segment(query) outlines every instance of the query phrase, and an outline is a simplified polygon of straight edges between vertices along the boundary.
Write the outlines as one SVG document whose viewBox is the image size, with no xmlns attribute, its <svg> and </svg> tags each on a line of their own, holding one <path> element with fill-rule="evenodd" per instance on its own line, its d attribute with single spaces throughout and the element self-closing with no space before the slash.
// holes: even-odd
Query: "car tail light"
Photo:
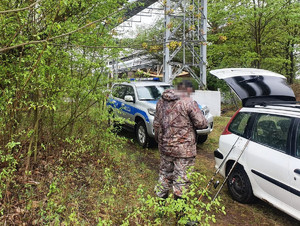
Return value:
<svg viewBox="0 0 300 226">
<path fill-rule="evenodd" d="M 233 120 L 239 112 L 241 109 L 240 109 L 236 111 L 234 115 L 233 115 L 228 123 L 225 128 L 223 132 L 222 131 L 222 135 L 227 135 L 232 133 L 228 130 L 229 126 Z"/>
</svg>

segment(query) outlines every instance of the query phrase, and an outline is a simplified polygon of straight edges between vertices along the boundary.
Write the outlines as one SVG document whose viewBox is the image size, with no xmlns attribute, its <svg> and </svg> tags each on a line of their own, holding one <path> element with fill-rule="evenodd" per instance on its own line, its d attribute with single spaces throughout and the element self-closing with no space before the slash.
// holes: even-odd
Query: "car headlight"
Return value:
<svg viewBox="0 0 300 226">
<path fill-rule="evenodd" d="M 209 112 L 209 108 L 207 106 L 203 106 L 201 110 L 202 110 L 204 115 L 207 115 Z"/>
<path fill-rule="evenodd" d="M 149 114 L 154 116 L 155 115 L 155 111 L 157 111 L 153 108 L 148 108 L 148 112 Z"/>
</svg>

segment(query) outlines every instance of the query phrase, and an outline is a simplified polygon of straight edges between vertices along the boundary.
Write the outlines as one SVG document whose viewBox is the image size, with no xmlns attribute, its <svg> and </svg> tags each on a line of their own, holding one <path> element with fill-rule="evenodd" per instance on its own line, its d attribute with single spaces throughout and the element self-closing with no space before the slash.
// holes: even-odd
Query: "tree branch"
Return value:
<svg viewBox="0 0 300 226">
<path fill-rule="evenodd" d="M 81 45 L 67 44 L 63 44 L 49 43 L 49 45 L 65 47 L 69 47 L 84 48 L 101 49 L 112 49 L 114 48 L 127 49 L 125 48 L 130 49 L 142 49 L 144 48 L 140 45 L 138 45 L 132 46 L 134 45 L 126 46 L 93 46 Z"/>
<path fill-rule="evenodd" d="M 41 59 L 43 54 L 47 47 L 47 43 L 49 36 L 48 35 L 48 38 L 46 39 L 46 43 L 45 43 L 42 51 L 38 57 L 38 58 L 34 65 L 33 66 L 33 67 L 30 74 L 25 82 L 25 83 L 22 89 L 21 88 L 21 93 L 23 92 L 29 81 L 31 77 L 34 73 L 35 72 L 35 68 L 36 68 Z M 58 4 L 58 8 L 55 15 L 53 19 L 53 22 L 55 21 L 55 19 L 57 16 L 60 10 L 60 8 Z M 52 30 L 53 24 L 55 23 L 52 23 L 50 31 L 50 35 Z M 60 5 L 60 0 L 59 3 Z"/>
<path fill-rule="evenodd" d="M 18 9 L 8 10 L 4 11 L 0 11 L 0 14 L 10 13 L 15 12 L 23 11 L 31 8 L 35 5 L 41 1 L 42 0 L 38 0 L 34 3 L 33 3 L 27 7 L 22 8 Z"/>
<path fill-rule="evenodd" d="M 31 41 L 8 47 L 1 48 L 0 51 L 1 52 L 2 52 L 20 47 L 22 47 L 26 45 L 43 43 L 46 42 L 51 41 L 55 39 L 64 37 L 79 31 L 92 25 L 105 20 L 111 17 L 116 14 L 125 9 L 125 7 L 123 7 L 105 17 L 91 22 L 85 25 L 74 30 L 60 35 L 45 39 L 41 40 Z"/>
</svg>

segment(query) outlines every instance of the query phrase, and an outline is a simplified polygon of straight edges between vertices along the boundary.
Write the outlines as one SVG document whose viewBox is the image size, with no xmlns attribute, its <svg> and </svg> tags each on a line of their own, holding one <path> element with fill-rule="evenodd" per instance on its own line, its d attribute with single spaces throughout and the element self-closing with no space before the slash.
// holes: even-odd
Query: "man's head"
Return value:
<svg viewBox="0 0 300 226">
<path fill-rule="evenodd" d="M 193 86 L 191 81 L 189 80 L 183 80 L 177 85 L 177 89 L 181 92 L 187 93 L 189 95 L 192 91 L 193 93 Z"/>
</svg>

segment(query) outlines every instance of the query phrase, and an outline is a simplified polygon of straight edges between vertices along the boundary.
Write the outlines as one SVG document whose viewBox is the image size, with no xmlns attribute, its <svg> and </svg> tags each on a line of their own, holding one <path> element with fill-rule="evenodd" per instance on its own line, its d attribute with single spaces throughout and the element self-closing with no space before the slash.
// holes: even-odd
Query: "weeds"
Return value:
<svg viewBox="0 0 300 226">
<path fill-rule="evenodd" d="M 167 199 L 162 199 L 158 197 L 145 194 L 142 184 L 137 188 L 138 200 L 138 204 L 133 212 L 128 215 L 121 225 L 143 224 L 141 225 L 158 225 L 173 222 L 173 224 L 184 225 L 190 222 L 196 222 L 200 225 L 209 225 L 209 223 L 216 223 L 215 215 L 221 213 L 226 214 L 225 207 L 220 204 L 220 198 L 211 203 L 211 198 L 207 192 L 200 188 L 202 181 L 206 178 L 199 173 L 195 172 L 190 174 L 191 185 L 188 190 L 184 191 L 182 198 L 175 200 L 171 194 Z M 203 193 L 206 198 L 205 202 L 200 201 L 199 196 Z"/>
<path fill-rule="evenodd" d="M 3 199 L 5 200 L 3 204 L 3 205 L 8 204 L 5 202 L 9 202 L 9 191 L 11 186 L 12 185 L 10 184 L 15 182 L 15 173 L 17 170 L 18 161 L 16 160 L 14 151 L 17 152 L 18 148 L 21 144 L 18 142 L 11 141 L 6 145 L 7 151 L 0 150 L 0 167 L 2 168 L 0 174 L 0 200 Z M 1 208 L 0 213 L 1 217 L 4 213 L 4 208 Z"/>
</svg>

